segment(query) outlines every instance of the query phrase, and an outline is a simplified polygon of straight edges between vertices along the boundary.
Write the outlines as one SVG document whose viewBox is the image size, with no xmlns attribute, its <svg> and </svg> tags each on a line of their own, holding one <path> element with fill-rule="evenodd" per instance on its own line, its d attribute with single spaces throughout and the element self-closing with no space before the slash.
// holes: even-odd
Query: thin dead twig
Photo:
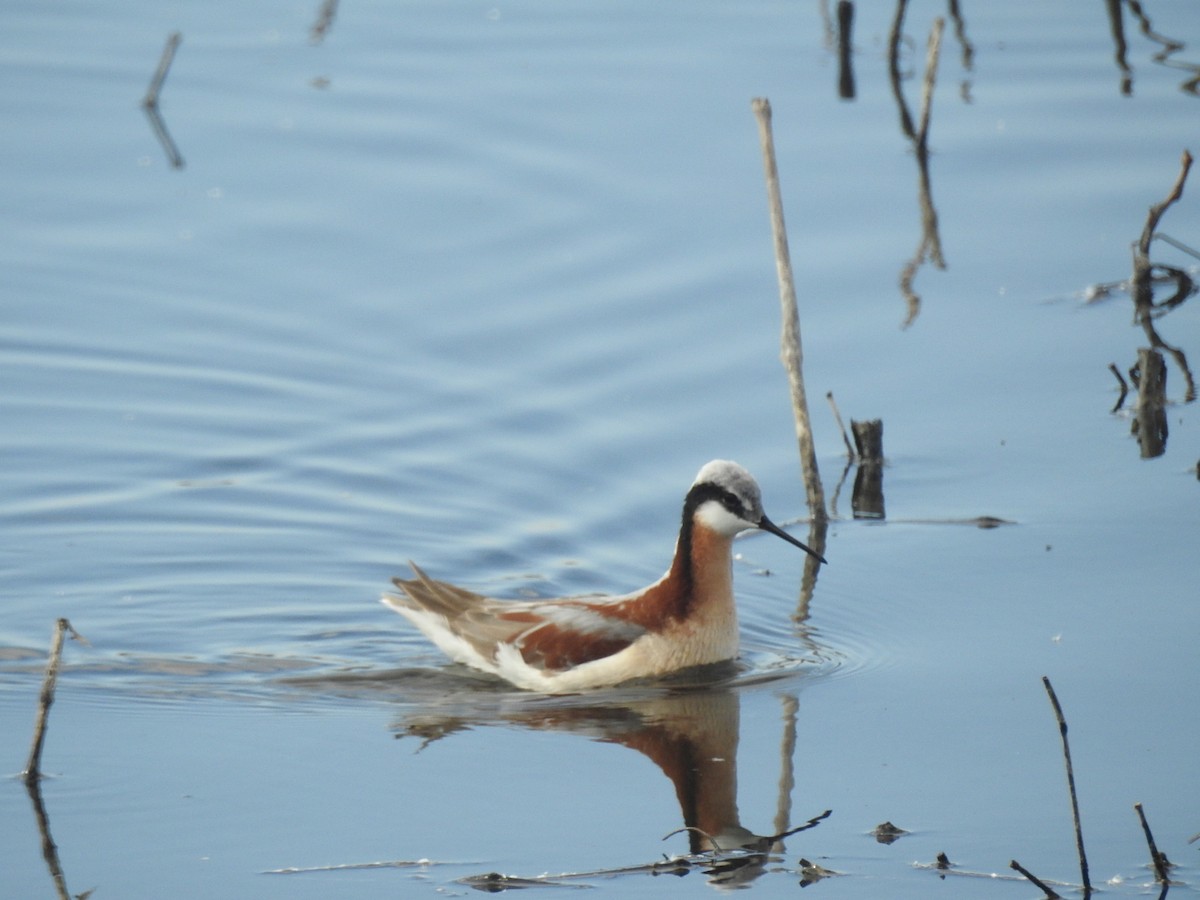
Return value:
<svg viewBox="0 0 1200 900">
<path fill-rule="evenodd" d="M 1144 229 L 1137 246 L 1140 253 L 1143 257 L 1149 257 L 1149 248 L 1160 219 L 1167 209 L 1182 197 L 1184 185 L 1194 158 L 1186 148 L 1181 155 L 1181 168 L 1175 183 L 1167 197 L 1162 201 L 1150 207 Z"/>
<path fill-rule="evenodd" d="M 182 40 L 181 32 L 172 32 L 168 37 L 158 65 L 149 85 L 147 92 L 142 102 L 143 106 L 149 109 L 157 107 L 161 90 L 167 76 L 175 54 Z"/>
<path fill-rule="evenodd" d="M 832 410 L 835 419 L 846 447 L 848 458 L 852 463 L 856 458 L 856 452 L 854 447 L 850 440 L 848 433 L 841 416 L 832 391 L 826 393 L 826 398 Z"/>
<path fill-rule="evenodd" d="M 1016 859 L 1010 861 L 1010 867 L 1022 875 L 1037 887 L 1044 892 L 1047 900 L 1061 900 L 1061 896 L 1046 884 L 1039 879 L 1021 865 Z"/>
<path fill-rule="evenodd" d="M 41 778 L 41 758 L 47 727 L 49 710 L 54 700 L 56 683 L 60 666 L 64 638 L 69 632 L 73 639 L 86 643 L 85 639 L 77 633 L 66 618 L 59 618 L 56 622 L 49 659 L 39 700 L 29 758 L 23 776 L 26 784 L 33 784 Z"/>
<path fill-rule="evenodd" d="M 1048 677 L 1043 676 L 1043 684 L 1052 704 L 1059 727 L 1064 756 L 1070 798 L 1072 809 L 1078 855 L 1080 864 L 1083 889 L 1085 896 L 1090 896 L 1092 890 L 1083 839 L 1074 776 L 1067 735 L 1068 729 L 1059 700 Z"/>
</svg>

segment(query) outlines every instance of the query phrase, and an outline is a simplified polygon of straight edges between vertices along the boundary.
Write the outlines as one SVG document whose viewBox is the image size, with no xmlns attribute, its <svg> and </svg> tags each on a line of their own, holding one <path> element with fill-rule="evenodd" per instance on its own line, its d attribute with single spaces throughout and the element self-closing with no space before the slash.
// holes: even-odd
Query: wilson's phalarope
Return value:
<svg viewBox="0 0 1200 900">
<path fill-rule="evenodd" d="M 822 556 L 769 521 L 762 508 L 760 490 L 750 473 L 734 462 L 715 460 L 702 467 L 684 501 L 682 523 L 671 568 L 659 581 L 638 591 L 618 597 L 582 597 L 525 601 L 496 600 L 432 578 L 411 562 L 416 580 L 393 579 L 401 594 L 385 594 L 381 601 L 408 619 L 453 660 L 500 677 L 523 689 L 556 694 L 612 685 L 632 679 L 660 676 L 686 668 L 731 660 L 738 652 L 738 628 L 732 581 L 732 540 L 739 532 L 756 527 L 776 535 L 825 563 Z"/>
</svg>

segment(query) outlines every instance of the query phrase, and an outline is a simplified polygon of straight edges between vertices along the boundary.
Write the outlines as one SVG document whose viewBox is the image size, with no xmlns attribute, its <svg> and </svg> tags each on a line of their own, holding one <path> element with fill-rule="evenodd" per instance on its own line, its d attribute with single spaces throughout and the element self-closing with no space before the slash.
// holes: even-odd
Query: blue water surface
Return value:
<svg viewBox="0 0 1200 900">
<path fill-rule="evenodd" d="M 918 158 L 902 119 L 919 121 L 927 39 L 945 5 L 908 3 L 893 86 L 887 55 L 896 10 L 855 5 L 852 97 L 840 97 L 835 11 L 829 4 L 338 4 L 321 34 L 319 5 L 118 3 L 10 6 L 0 13 L 0 227 L 0 416 L 3 615 L 0 631 L 0 772 L 22 771 L 54 620 L 66 616 L 90 644 L 68 641 L 45 750 L 42 798 L 63 881 L 55 882 L 34 807 L 18 779 L 0 782 L 1 896 L 288 896 L 471 894 L 470 875 L 580 873 L 653 863 L 693 848 L 679 828 L 687 816 L 772 836 L 831 808 L 833 814 L 745 873 L 584 875 L 573 881 L 634 895 L 707 895 L 723 877 L 765 893 L 796 892 L 804 858 L 843 874 L 812 888 L 841 896 L 1034 896 L 1008 861 L 1069 885 L 1080 881 L 1057 727 L 1040 678 L 1050 676 L 1067 714 L 1093 882 L 1120 896 L 1156 892 L 1133 802 L 1141 801 L 1176 874 L 1171 896 L 1196 893 L 1196 564 L 1198 424 L 1184 369 L 1168 356 L 1165 452 L 1145 459 L 1109 365 L 1126 374 L 1147 342 L 1123 287 L 1148 208 L 1170 192 L 1185 148 L 1198 150 L 1197 19 L 1186 0 L 1120 7 L 1123 53 L 1103 5 L 987 4 L 946 20 L 930 114 L 928 185 L 944 264 L 925 254 Z M 733 683 L 699 692 L 642 687 L 556 702 L 518 694 L 452 667 L 376 598 L 413 558 L 433 575 L 505 598 L 630 590 L 659 576 L 670 560 L 683 492 L 707 459 L 736 458 L 759 477 L 768 513 L 804 539 L 808 526 L 787 382 L 779 361 L 780 311 L 753 97 L 770 97 L 818 457 L 833 518 L 816 582 L 794 549 L 763 535 L 736 544 L 743 659 Z M 884 420 L 886 516 L 856 519 L 830 391 L 845 418 Z M 140 103 L 169 33 L 183 35 L 157 109 L 183 164 L 174 166 Z M 1194 298 L 1156 321 L 1162 339 L 1194 360 L 1200 315 Z M 1158 226 L 1175 243 L 1200 244 L 1192 184 Z M 1151 258 L 1195 274 L 1196 258 L 1160 239 Z M 885 846 L 870 831 L 889 819 L 911 834 Z M 927 867 L 944 851 L 958 869 L 943 880 Z M 899 282 L 917 253 L 910 294 Z"/>
</svg>

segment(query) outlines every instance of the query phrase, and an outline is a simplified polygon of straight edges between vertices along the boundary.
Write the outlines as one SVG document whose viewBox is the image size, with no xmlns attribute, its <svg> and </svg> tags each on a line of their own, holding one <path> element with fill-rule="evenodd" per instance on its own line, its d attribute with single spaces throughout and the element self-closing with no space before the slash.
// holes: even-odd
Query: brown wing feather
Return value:
<svg viewBox="0 0 1200 900">
<path fill-rule="evenodd" d="M 627 648 L 637 637 L 582 632 L 561 627 L 552 623 L 545 623 L 520 636 L 515 642 L 527 664 L 536 668 L 559 671 L 609 656 Z"/>
<path fill-rule="evenodd" d="M 484 658 L 493 656 L 496 643 L 509 641 L 529 626 L 523 623 L 503 621 L 497 614 L 506 604 L 446 582 L 432 579 L 414 563 L 409 562 L 418 578 L 410 579 L 393 578 L 393 583 L 402 591 L 393 598 L 411 609 L 427 611 L 443 617 L 454 632 L 474 646 Z"/>
<path fill-rule="evenodd" d="M 417 576 L 416 580 L 394 578 L 393 583 L 405 593 L 401 600 L 407 599 L 412 601 L 406 605 L 427 610 L 444 616 L 449 620 L 455 619 L 472 608 L 486 602 L 487 598 L 449 583 L 432 579 L 414 563 L 409 563 Z"/>
<path fill-rule="evenodd" d="M 497 643 L 509 643 L 516 647 L 530 666 L 545 670 L 561 670 L 611 655 L 624 649 L 645 632 L 645 628 L 613 614 L 617 608 L 588 602 L 544 602 L 498 601 L 449 583 L 433 579 L 414 563 L 410 562 L 417 579 L 394 578 L 393 583 L 403 592 L 395 598 L 408 608 L 424 610 L 444 617 L 452 630 L 486 657 L 492 656 Z"/>
</svg>

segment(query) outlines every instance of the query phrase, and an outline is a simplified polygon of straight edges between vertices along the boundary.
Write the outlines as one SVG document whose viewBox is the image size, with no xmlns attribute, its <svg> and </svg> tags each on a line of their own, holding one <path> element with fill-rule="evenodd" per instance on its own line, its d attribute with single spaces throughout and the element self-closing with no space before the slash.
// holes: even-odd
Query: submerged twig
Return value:
<svg viewBox="0 0 1200 900">
<path fill-rule="evenodd" d="M 150 123 L 152 130 L 162 147 L 171 167 L 175 169 L 182 169 L 184 165 L 184 160 L 169 132 L 157 104 L 150 106 L 145 106 L 144 111 Z"/>
<path fill-rule="evenodd" d="M 1165 884 L 1169 879 L 1168 869 L 1170 864 L 1165 855 L 1159 851 L 1147 820 L 1141 803 L 1137 802 L 1133 805 L 1138 816 L 1150 851 L 1152 863 L 1156 873 L 1156 880 Z"/>
<path fill-rule="evenodd" d="M 1159 233 L 1155 235 L 1157 239 L 1170 245 L 1176 249 L 1195 258 L 1200 259 L 1200 251 L 1180 241 L 1165 233 Z"/>
<path fill-rule="evenodd" d="M 57 678 L 61 662 L 62 647 L 65 635 L 69 632 L 75 640 L 84 640 L 74 629 L 66 618 L 59 618 L 56 622 L 49 659 L 44 678 L 37 711 L 30 754 L 23 776 L 26 784 L 31 784 L 42 778 L 40 767 L 50 707 L 53 703 Z"/>
<path fill-rule="evenodd" d="M 145 108 L 153 108 L 157 106 L 161 89 L 168 73 L 177 49 L 182 40 L 181 32 L 172 32 L 168 37 L 157 68 L 151 80 L 146 94 L 142 102 Z"/>
<path fill-rule="evenodd" d="M 362 863 L 352 863 L 297 867 L 288 867 L 275 869 L 263 870 L 261 874 L 287 875 L 320 872 L 390 868 L 428 868 L 440 864 L 427 860 L 384 860 Z"/>
<path fill-rule="evenodd" d="M 172 168 L 183 169 L 184 161 L 168 130 L 159 110 L 159 96 L 177 49 L 182 40 L 181 32 L 172 32 L 168 37 L 157 68 L 152 78 L 142 102 L 143 109 L 146 114 L 155 135 L 162 147 Z"/>
<path fill-rule="evenodd" d="M 754 98 L 752 108 L 757 119 L 763 158 L 780 293 L 782 320 L 781 358 L 789 378 L 795 423 L 808 504 L 814 523 L 825 523 L 828 519 L 815 451 L 803 377 L 803 360 L 797 300 L 785 226 L 771 125 L 771 107 L 767 98 Z"/>
<path fill-rule="evenodd" d="M 1059 701 L 1048 677 L 1043 676 L 1043 684 L 1052 704 L 1059 727 L 1064 756 L 1070 798 L 1072 809 L 1077 848 L 1081 871 L 1082 884 L 1085 897 L 1090 895 L 1092 891 L 1082 833 L 1077 796 L 1067 734 L 1068 728 Z"/>
<path fill-rule="evenodd" d="M 1060 895 L 1022 866 L 1016 859 L 1010 861 L 1010 867 L 1022 875 L 1038 888 L 1043 891 L 1047 900 L 1060 900 Z"/>
</svg>

